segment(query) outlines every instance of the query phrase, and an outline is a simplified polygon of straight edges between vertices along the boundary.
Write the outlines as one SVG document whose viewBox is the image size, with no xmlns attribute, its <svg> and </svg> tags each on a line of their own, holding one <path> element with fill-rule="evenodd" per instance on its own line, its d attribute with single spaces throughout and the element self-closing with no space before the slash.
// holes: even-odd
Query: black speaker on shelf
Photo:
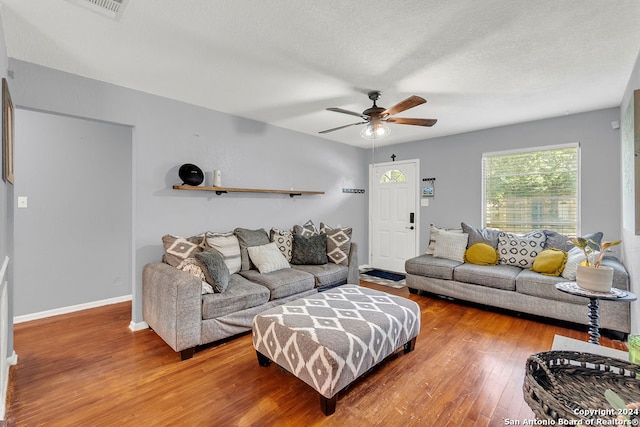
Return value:
<svg viewBox="0 0 640 427">
<path fill-rule="evenodd" d="M 179 170 L 179 177 L 183 180 L 183 184 L 187 185 L 198 186 L 203 182 L 204 178 L 204 174 L 202 170 L 197 166 L 193 164 L 183 164 Z"/>
</svg>

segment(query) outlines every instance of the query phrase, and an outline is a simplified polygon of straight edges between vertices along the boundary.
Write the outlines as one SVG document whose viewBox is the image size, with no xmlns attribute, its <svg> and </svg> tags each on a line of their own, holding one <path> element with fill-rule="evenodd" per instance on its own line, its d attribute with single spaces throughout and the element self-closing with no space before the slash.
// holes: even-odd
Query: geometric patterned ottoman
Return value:
<svg viewBox="0 0 640 427">
<path fill-rule="evenodd" d="M 339 391 L 404 345 L 404 353 L 412 352 L 420 327 L 420 309 L 416 303 L 408 299 L 356 285 L 347 284 L 275 307 L 255 316 L 253 324 L 253 342 L 260 366 L 268 366 L 271 360 L 312 387 L 320 394 L 321 408 L 326 415 L 334 413 Z"/>
</svg>

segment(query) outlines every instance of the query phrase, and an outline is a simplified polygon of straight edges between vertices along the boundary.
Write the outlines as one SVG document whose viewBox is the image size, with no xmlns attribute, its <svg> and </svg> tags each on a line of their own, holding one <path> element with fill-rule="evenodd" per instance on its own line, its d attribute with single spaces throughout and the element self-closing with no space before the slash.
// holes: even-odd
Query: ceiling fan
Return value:
<svg viewBox="0 0 640 427">
<path fill-rule="evenodd" d="M 359 113 L 339 108 L 327 108 L 327 110 L 360 117 L 363 121 L 349 124 L 321 131 L 319 133 L 323 134 L 353 126 L 365 124 L 366 125 L 361 132 L 361 136 L 366 139 L 379 139 L 387 135 L 389 131 L 385 123 L 390 123 L 431 127 L 438 121 L 436 119 L 406 118 L 391 117 L 394 115 L 427 102 L 425 99 L 414 95 L 400 102 L 388 109 L 377 106 L 376 102 L 380 97 L 380 91 L 370 91 L 368 94 L 369 99 L 373 101 L 373 106 Z"/>
</svg>

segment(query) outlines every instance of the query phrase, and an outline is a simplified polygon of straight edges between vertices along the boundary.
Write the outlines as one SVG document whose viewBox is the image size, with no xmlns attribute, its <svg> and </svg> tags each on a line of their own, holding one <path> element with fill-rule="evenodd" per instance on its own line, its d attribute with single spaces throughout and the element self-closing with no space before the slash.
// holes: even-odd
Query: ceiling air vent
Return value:
<svg viewBox="0 0 640 427">
<path fill-rule="evenodd" d="M 83 6 L 90 10 L 118 21 L 122 16 L 130 0 L 66 0 L 71 3 Z"/>
</svg>

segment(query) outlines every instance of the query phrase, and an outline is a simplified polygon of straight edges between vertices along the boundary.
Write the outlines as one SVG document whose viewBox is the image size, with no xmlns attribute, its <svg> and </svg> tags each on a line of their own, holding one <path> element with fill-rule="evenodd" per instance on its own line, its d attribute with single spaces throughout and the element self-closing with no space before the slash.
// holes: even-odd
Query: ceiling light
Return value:
<svg viewBox="0 0 640 427">
<path fill-rule="evenodd" d="M 375 124 L 369 123 L 362 130 L 360 134 L 365 139 L 369 140 L 380 139 L 386 137 L 390 133 L 390 129 L 386 126 L 380 123 Z"/>
</svg>

